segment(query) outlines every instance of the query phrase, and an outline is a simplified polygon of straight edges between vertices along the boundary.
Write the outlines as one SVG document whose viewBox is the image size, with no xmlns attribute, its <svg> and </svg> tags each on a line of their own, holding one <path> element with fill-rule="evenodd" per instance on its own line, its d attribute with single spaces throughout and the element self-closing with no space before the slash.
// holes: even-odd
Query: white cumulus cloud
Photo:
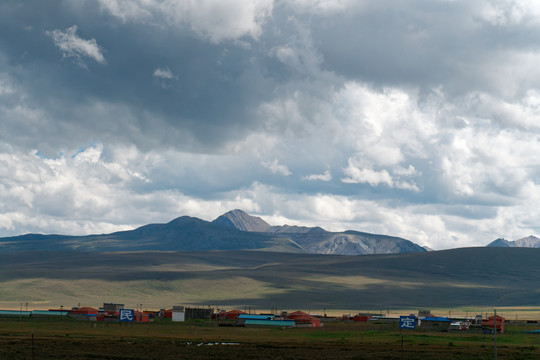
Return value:
<svg viewBox="0 0 540 360">
<path fill-rule="evenodd" d="M 271 172 L 275 174 L 279 174 L 284 176 L 288 176 L 292 174 L 292 173 L 286 165 L 280 164 L 278 160 L 276 159 L 275 159 L 271 161 L 263 161 L 262 164 L 264 167 L 268 168 Z"/>
<path fill-rule="evenodd" d="M 93 38 L 88 40 L 82 38 L 77 35 L 78 26 L 74 25 L 63 31 L 58 29 L 50 31 L 46 31 L 46 34 L 52 38 L 55 44 L 62 52 L 64 57 L 72 58 L 78 63 L 83 66 L 86 66 L 83 57 L 88 57 L 103 65 L 106 61 L 102 53 L 102 49 Z"/>
<path fill-rule="evenodd" d="M 237 40 L 244 36 L 248 36 L 256 39 L 262 34 L 262 27 L 267 19 L 271 15 L 273 7 L 273 0 L 236 0 L 222 1 L 218 0 L 180 1 L 136 0 L 99 0 L 103 9 L 113 15 L 125 21 L 133 21 L 154 24 L 158 26 L 163 25 L 181 27 L 186 25 L 200 35 L 215 43 L 227 40 Z"/>
<path fill-rule="evenodd" d="M 321 174 L 313 174 L 306 176 L 302 177 L 303 180 L 314 181 L 325 181 L 327 182 L 332 180 L 332 176 L 329 170 L 327 170 L 323 173 Z"/>
<path fill-rule="evenodd" d="M 372 169 L 366 168 L 360 168 L 356 166 L 350 159 L 349 162 L 348 167 L 343 170 L 343 171 L 346 176 L 340 180 L 345 183 L 367 183 L 373 186 L 377 186 L 380 184 L 385 184 L 390 187 L 393 187 L 393 181 L 391 175 L 385 170 L 377 171 Z"/>
<path fill-rule="evenodd" d="M 154 74 L 153 72 L 153 77 L 163 79 L 169 79 L 167 80 L 177 79 L 177 76 L 173 74 L 173 72 L 167 67 L 163 68 L 159 68 L 155 69 Z"/>
</svg>

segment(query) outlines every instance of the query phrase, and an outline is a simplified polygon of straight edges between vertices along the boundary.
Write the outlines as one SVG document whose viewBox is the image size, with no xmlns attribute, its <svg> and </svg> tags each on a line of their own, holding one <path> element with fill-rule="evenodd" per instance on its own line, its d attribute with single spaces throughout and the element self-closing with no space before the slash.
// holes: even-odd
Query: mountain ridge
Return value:
<svg viewBox="0 0 540 360">
<path fill-rule="evenodd" d="M 310 227 L 290 225 L 271 226 L 259 217 L 254 217 L 241 210 L 237 209 L 228 212 L 217 218 L 214 222 L 221 223 L 227 226 L 235 226 L 238 230 L 253 232 L 260 232 L 283 236 L 290 239 L 304 248 L 308 253 L 319 254 L 356 255 L 413 252 L 423 252 L 427 250 L 420 246 L 409 240 L 393 236 L 373 234 L 351 230 L 340 232 L 330 232 L 320 227 Z"/>
</svg>

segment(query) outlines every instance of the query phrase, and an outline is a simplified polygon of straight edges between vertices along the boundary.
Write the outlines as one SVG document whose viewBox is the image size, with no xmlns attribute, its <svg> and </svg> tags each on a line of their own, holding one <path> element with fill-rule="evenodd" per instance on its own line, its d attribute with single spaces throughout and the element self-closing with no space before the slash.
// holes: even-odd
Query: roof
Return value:
<svg viewBox="0 0 540 360">
<path fill-rule="evenodd" d="M 79 307 L 81 308 L 73 309 L 71 312 L 75 314 L 82 313 L 97 313 L 98 311 L 97 309 L 90 307 Z"/>
<path fill-rule="evenodd" d="M 39 310 L 33 310 L 31 313 L 31 315 L 38 315 L 57 316 L 68 316 L 66 315 L 70 312 L 66 311 L 57 311 Z"/>
<path fill-rule="evenodd" d="M 262 320 L 250 319 L 246 319 L 244 324 L 247 325 L 255 325 L 276 326 L 284 326 L 293 327 L 295 324 L 295 322 L 291 320 Z"/>
<path fill-rule="evenodd" d="M 451 322 L 453 321 L 449 319 L 444 317 L 426 317 L 420 320 L 423 321 L 432 321 L 447 322 Z"/>
<path fill-rule="evenodd" d="M 298 315 L 293 318 L 296 321 L 320 321 L 320 319 L 309 315 Z"/>
<path fill-rule="evenodd" d="M 245 314 L 241 314 L 237 317 L 240 319 L 253 319 L 262 320 L 273 319 L 273 315 L 257 315 Z"/>
<path fill-rule="evenodd" d="M 240 310 L 231 310 L 226 312 L 228 314 L 247 314 L 244 311 Z"/>
<path fill-rule="evenodd" d="M 30 311 L 26 311 L 10 310 L 0 310 L 0 316 L 31 316 L 29 315 L 33 312 Z"/>
<path fill-rule="evenodd" d="M 310 320 L 319 319 L 306 313 L 301 311 L 297 311 L 289 314 L 288 313 L 288 318 L 296 320 L 297 319 L 306 320 Z"/>
</svg>

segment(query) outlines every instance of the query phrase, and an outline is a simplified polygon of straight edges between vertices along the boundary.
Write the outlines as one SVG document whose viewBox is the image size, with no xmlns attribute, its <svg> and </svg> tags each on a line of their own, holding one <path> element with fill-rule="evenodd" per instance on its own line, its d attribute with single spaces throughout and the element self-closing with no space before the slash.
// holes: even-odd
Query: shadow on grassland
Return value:
<svg viewBox="0 0 540 360">
<path fill-rule="evenodd" d="M 183 298 L 188 294 L 190 299 L 200 303 L 230 305 L 246 304 L 260 307 L 365 308 L 380 309 L 396 307 L 450 307 L 479 305 L 514 306 L 537 305 L 540 301 L 540 292 L 536 291 L 540 277 L 540 249 L 506 248 L 469 248 L 435 252 L 362 256 L 344 256 L 280 253 L 256 251 L 137 252 L 126 253 L 114 252 L 103 253 L 83 252 L 33 252 L 0 254 L 0 284 L 6 293 L 10 291 L 8 283 L 30 279 L 46 279 L 81 285 L 81 281 L 99 281 L 104 293 L 119 282 L 131 282 L 139 284 L 140 288 L 130 289 L 130 294 L 150 292 L 158 297 L 163 290 Z M 74 288 L 84 292 L 83 285 Z M 83 293 L 70 295 L 85 297 Z M 95 287 L 92 292 L 100 292 Z"/>
</svg>

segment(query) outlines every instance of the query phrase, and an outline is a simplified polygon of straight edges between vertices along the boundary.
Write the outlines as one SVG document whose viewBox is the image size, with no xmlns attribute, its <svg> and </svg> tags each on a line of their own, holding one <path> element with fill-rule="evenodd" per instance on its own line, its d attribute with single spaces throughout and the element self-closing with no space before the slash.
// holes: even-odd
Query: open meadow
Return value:
<svg viewBox="0 0 540 360">
<path fill-rule="evenodd" d="M 260 251 L 213 251 L 101 253 L 97 252 L 36 252 L 0 253 L 0 309 L 18 309 L 21 303 L 29 303 L 32 308 L 48 309 L 62 305 L 71 307 L 81 302 L 88 306 L 97 306 L 104 302 L 124 303 L 128 309 L 142 303 L 147 308 L 162 308 L 174 305 L 197 305 L 228 309 L 238 306 L 250 306 L 258 308 L 321 309 L 369 309 L 376 310 L 412 308 L 437 308 L 538 306 L 540 299 L 537 275 L 540 271 L 540 249 L 505 248 L 470 248 L 435 252 L 355 256 L 277 253 Z M 463 263 L 456 259 L 470 259 Z"/>
<path fill-rule="evenodd" d="M 487 359 L 492 359 L 494 355 L 494 337 L 490 334 L 481 334 L 440 332 L 400 331 L 397 324 L 327 322 L 322 328 L 298 328 L 288 329 L 264 328 L 221 327 L 214 321 L 190 321 L 176 324 L 165 318 L 146 324 L 97 323 L 76 321 L 70 318 L 54 319 L 0 319 L 0 359 L 269 359 Z M 540 358 L 540 335 L 523 333 L 527 330 L 535 329 L 537 324 L 524 324 L 515 327 L 508 326 L 505 333 L 497 336 L 498 354 L 501 359 L 523 360 Z"/>
</svg>

